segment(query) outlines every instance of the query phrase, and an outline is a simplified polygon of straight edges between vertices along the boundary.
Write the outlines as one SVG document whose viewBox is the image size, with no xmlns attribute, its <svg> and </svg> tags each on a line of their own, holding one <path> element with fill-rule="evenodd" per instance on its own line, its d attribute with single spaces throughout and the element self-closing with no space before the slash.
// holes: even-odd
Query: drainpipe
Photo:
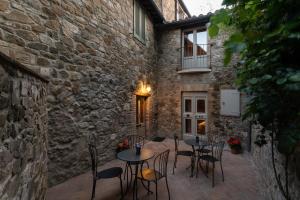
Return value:
<svg viewBox="0 0 300 200">
<path fill-rule="evenodd" d="M 177 15 L 178 4 L 178 0 L 175 0 L 175 21 L 177 21 L 178 20 Z"/>
</svg>

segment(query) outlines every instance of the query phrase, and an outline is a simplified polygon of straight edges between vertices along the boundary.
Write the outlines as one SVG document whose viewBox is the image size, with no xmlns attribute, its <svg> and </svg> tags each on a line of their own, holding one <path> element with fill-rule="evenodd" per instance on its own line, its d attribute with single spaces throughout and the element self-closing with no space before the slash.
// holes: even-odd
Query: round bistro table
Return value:
<svg viewBox="0 0 300 200">
<path fill-rule="evenodd" d="M 136 154 L 136 150 L 134 149 L 130 149 L 122 151 L 117 154 L 117 158 L 120 160 L 128 162 L 135 166 L 135 175 L 133 189 L 133 200 L 137 199 L 137 178 L 139 166 L 142 163 L 152 158 L 155 154 L 152 150 L 144 148 L 142 148 L 140 154 L 138 155 Z"/>
<path fill-rule="evenodd" d="M 208 141 L 203 140 L 199 139 L 198 143 L 195 138 L 187 138 L 189 139 L 185 139 L 184 142 L 188 145 L 192 146 L 192 147 L 194 154 L 195 155 L 196 155 L 195 152 L 195 147 L 199 147 L 197 148 L 202 149 L 206 146 L 209 146 L 210 145 Z M 195 163 L 191 163 L 191 177 L 193 177 L 194 170 L 195 166 L 194 167 Z"/>
<path fill-rule="evenodd" d="M 195 138 L 188 138 L 190 139 L 185 139 L 184 142 L 189 145 L 192 146 L 202 148 L 206 146 L 209 146 L 209 142 L 204 140 L 199 139 L 198 143 Z"/>
</svg>

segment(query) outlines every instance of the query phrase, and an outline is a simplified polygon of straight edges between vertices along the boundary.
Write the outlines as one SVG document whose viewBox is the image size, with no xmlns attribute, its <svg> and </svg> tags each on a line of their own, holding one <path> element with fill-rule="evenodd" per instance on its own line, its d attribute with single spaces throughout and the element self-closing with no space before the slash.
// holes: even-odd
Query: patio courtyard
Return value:
<svg viewBox="0 0 300 200">
<path fill-rule="evenodd" d="M 154 142 L 150 141 L 145 144 L 145 148 L 149 148 L 156 152 L 161 152 L 167 149 L 171 150 L 168 163 L 168 179 L 171 197 L 174 200 L 229 200 L 259 200 L 263 199 L 260 192 L 259 179 L 256 168 L 252 162 L 250 156 L 247 152 L 237 155 L 232 154 L 228 148 L 224 148 L 223 163 L 225 178 L 225 182 L 222 182 L 222 177 L 220 168 L 218 163 L 216 164 L 215 175 L 215 187 L 212 189 L 210 172 L 208 179 L 200 169 L 199 171 L 198 178 L 194 177 L 190 177 L 190 170 L 185 168 L 190 164 L 190 159 L 185 157 L 179 157 L 177 167 L 173 176 L 172 170 L 174 159 L 174 141 L 171 139 L 166 139 L 162 142 Z M 65 200 L 69 199 L 76 200 L 83 200 L 90 199 L 92 186 L 92 174 L 90 170 L 89 172 L 70 179 L 65 182 L 48 189 L 46 199 L 49 200 Z M 120 199 L 120 187 L 118 178 L 102 180 L 97 182 L 96 193 L 96 200 L 109 200 Z M 160 180 L 158 186 L 158 199 L 168 199 L 168 195 L 166 187 L 165 180 Z M 147 195 L 147 192 L 139 181 L 138 186 L 138 197 L 142 200 L 155 199 L 155 194 Z M 116 159 L 100 167 L 99 170 L 117 166 L 124 168 L 125 163 Z M 180 141 L 179 149 L 191 149 L 191 147 Z M 126 194 L 124 199 L 132 199 L 132 193 L 131 191 Z M 151 190 L 155 192 L 154 184 L 151 184 Z M 151 168 L 153 159 L 150 160 L 150 166 Z M 123 180 L 124 188 L 126 183 Z"/>
<path fill-rule="evenodd" d="M 159 200 L 300 200 L 300 69 L 299 65 L 300 39 L 300 0 L 113 0 L 0 0 L 0 200 L 91 200 L 93 190 L 97 200 L 116 200 L 121 198 L 120 175 L 124 176 L 126 168 L 148 161 L 151 169 L 157 155 L 163 161 L 159 173 L 150 169 L 143 169 L 149 181 L 158 181 L 158 189 L 151 183 L 151 195 L 139 181 L 131 184 L 123 199 L 154 199 L 157 190 Z M 207 170 L 198 169 L 198 176 L 190 177 L 193 158 L 210 163 Z M 141 150 L 139 141 L 128 139 L 132 137 L 147 141 Z M 174 174 L 172 169 L 176 156 L 180 154 Z M 180 139 L 178 151 L 175 147 L 174 138 Z M 122 178 L 124 190 L 126 187 L 126 179 Z M 168 180 L 169 190 L 166 186 L 166 175 Z M 212 188 L 212 177 L 216 177 Z M 223 171 L 220 166 L 221 160 L 223 164 Z M 96 173 L 97 166 L 101 173 Z"/>
</svg>

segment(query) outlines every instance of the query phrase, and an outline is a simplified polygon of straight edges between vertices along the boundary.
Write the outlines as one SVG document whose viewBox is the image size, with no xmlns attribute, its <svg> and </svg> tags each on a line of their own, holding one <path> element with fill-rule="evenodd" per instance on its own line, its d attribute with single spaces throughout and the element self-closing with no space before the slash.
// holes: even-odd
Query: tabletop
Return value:
<svg viewBox="0 0 300 200">
<path fill-rule="evenodd" d="M 205 140 L 199 140 L 197 143 L 195 138 L 188 138 L 190 139 L 186 139 L 183 141 L 187 144 L 191 146 L 208 146 L 209 144 L 209 142 Z"/>
<path fill-rule="evenodd" d="M 129 162 L 140 162 L 148 160 L 152 158 L 155 154 L 152 150 L 144 148 L 143 149 L 142 147 L 141 152 L 138 156 L 136 153 L 136 150 L 134 149 L 130 149 L 122 151 L 117 154 L 117 158 L 124 161 Z"/>
</svg>

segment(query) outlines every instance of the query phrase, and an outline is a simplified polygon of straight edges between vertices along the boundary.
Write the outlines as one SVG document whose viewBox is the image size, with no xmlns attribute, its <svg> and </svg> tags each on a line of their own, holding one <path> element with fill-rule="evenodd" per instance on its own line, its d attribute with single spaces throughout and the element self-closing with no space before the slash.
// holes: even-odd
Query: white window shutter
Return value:
<svg viewBox="0 0 300 200">
<path fill-rule="evenodd" d="M 220 111 L 221 115 L 230 116 L 240 116 L 240 92 L 237 90 L 227 89 L 223 89 L 225 90 L 221 90 L 221 95 L 220 99 L 221 109 Z"/>
</svg>

